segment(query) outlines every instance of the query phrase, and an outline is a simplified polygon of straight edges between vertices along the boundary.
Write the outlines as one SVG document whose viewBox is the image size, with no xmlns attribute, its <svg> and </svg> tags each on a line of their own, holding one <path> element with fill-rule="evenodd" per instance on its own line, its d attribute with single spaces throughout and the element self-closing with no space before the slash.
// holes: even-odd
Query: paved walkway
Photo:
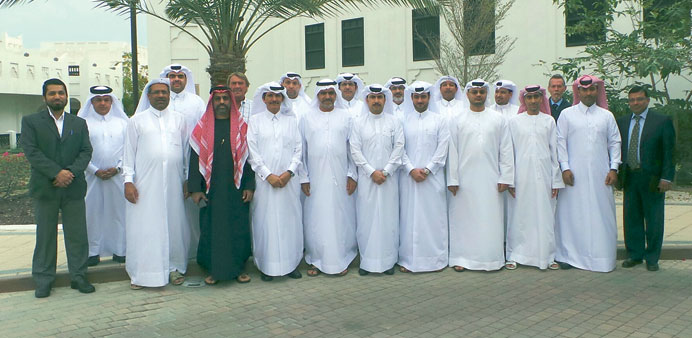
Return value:
<svg viewBox="0 0 692 338">
<path fill-rule="evenodd" d="M 35 299 L 32 291 L 0 293 L 0 320 L 4 337 L 39 336 L 71 337 L 112 335 L 129 338 L 163 336 L 244 337 L 302 336 L 309 337 L 581 337 L 692 337 L 692 261 L 662 261 L 660 272 L 649 272 L 641 265 L 631 269 L 619 268 L 610 273 L 596 273 L 577 270 L 540 271 L 533 268 L 521 267 L 514 271 L 456 273 L 451 268 L 439 273 L 358 276 L 354 268 L 346 277 L 304 277 L 300 280 L 276 279 L 272 282 L 261 282 L 256 272 L 252 272 L 253 281 L 249 284 L 225 283 L 197 288 L 175 287 L 132 291 L 127 281 L 96 284 L 96 293 L 85 295 L 67 287 L 55 288 L 50 298 Z"/>
<path fill-rule="evenodd" d="M 31 271 L 31 263 L 35 241 L 34 225 L 6 226 L 0 225 L 0 279 L 27 276 Z M 664 249 L 685 247 L 692 248 L 692 205 L 667 205 L 665 212 L 665 224 Z M 58 248 L 58 270 L 66 271 L 67 267 L 62 231 L 59 231 Z M 619 244 L 623 248 L 622 218 L 622 206 L 618 204 L 617 208 L 619 235 L 618 234 Z M 95 268 L 90 268 L 90 270 L 117 265 L 108 257 L 102 257 L 102 263 Z"/>
</svg>

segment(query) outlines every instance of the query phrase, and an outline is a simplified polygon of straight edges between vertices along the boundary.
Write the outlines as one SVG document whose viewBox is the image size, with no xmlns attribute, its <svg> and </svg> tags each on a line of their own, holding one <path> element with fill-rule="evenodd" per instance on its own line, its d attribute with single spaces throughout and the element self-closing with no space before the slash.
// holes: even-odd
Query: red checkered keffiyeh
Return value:
<svg viewBox="0 0 692 338">
<path fill-rule="evenodd" d="M 215 118 L 213 110 L 213 98 L 217 93 L 228 92 L 232 99 L 230 119 L 230 133 L 229 137 L 234 167 L 234 184 L 239 190 L 243 171 L 243 169 L 248 156 L 247 135 L 247 124 L 244 120 L 238 109 L 234 98 L 229 89 L 225 89 L 212 90 L 205 112 L 193 130 L 190 140 L 190 144 L 193 149 L 199 156 L 199 170 L 206 182 L 206 192 L 209 193 L 214 151 L 214 128 Z"/>
</svg>

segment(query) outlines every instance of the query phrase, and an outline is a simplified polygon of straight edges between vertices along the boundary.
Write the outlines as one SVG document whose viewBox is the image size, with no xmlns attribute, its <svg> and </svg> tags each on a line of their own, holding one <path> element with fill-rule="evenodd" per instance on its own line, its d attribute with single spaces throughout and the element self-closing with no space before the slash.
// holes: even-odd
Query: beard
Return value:
<svg viewBox="0 0 692 338">
<path fill-rule="evenodd" d="M 63 111 L 66 106 L 67 103 L 68 102 L 60 100 L 62 101 L 55 101 L 48 103 L 47 104 L 47 105 L 51 110 L 56 111 Z"/>
</svg>

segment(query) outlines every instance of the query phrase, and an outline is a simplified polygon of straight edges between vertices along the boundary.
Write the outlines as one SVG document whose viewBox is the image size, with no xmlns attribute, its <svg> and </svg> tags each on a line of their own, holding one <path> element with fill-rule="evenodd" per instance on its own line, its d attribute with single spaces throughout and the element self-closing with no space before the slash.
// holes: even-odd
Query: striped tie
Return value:
<svg viewBox="0 0 692 338">
<path fill-rule="evenodd" d="M 238 114 L 238 131 L 236 134 L 234 157 L 234 165 L 235 169 L 234 174 L 234 181 L 236 188 L 240 188 L 240 185 L 243 171 L 242 162 L 247 151 L 247 146 L 246 142 L 242 142 L 241 135 L 241 131 L 245 123 L 245 121 L 242 114 Z"/>
<path fill-rule="evenodd" d="M 639 139 L 640 123 L 639 123 L 641 116 L 639 115 L 634 115 L 635 123 L 631 133 L 629 146 L 627 156 L 627 163 L 630 169 L 638 169 L 640 165 L 637 154 L 639 146 Z"/>
</svg>

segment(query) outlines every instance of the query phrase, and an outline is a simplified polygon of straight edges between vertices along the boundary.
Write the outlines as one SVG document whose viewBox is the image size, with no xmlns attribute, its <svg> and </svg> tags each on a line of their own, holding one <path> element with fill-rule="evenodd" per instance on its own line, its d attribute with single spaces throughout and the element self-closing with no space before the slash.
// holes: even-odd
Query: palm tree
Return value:
<svg viewBox="0 0 692 338">
<path fill-rule="evenodd" d="M 404 6 L 416 8 L 425 8 L 432 13 L 436 13 L 437 6 L 446 0 L 170 0 L 165 9 L 165 13 L 158 13 L 149 0 L 93 0 L 99 7 L 109 9 L 121 14 L 128 14 L 133 3 L 138 13 L 143 13 L 162 20 L 186 33 L 205 48 L 210 58 L 210 65 L 207 70 L 211 77 L 212 85 L 224 83 L 230 73 L 235 71 L 246 72 L 246 56 L 249 50 L 268 33 L 291 19 L 298 17 L 325 17 L 337 15 L 343 10 L 356 9 L 362 6 L 372 7 L 378 4 Z M 0 0 L 0 7 L 31 2 L 34 0 Z M 199 39 L 189 28 L 192 27 L 199 28 L 206 39 Z"/>
</svg>

